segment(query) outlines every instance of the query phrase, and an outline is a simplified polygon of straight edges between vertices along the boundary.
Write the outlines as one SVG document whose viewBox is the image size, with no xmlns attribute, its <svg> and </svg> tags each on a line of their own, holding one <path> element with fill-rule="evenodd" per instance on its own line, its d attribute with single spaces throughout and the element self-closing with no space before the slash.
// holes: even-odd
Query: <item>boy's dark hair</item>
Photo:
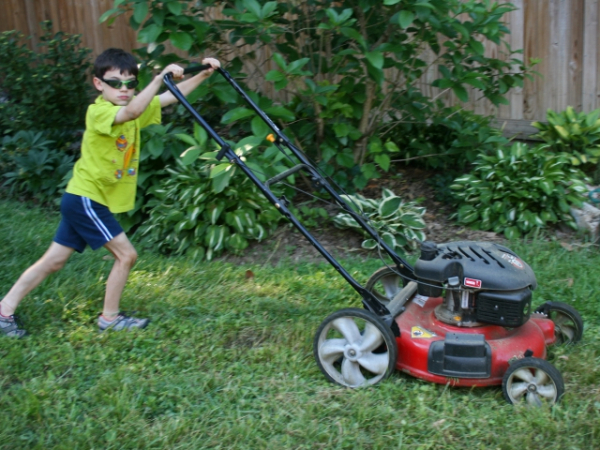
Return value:
<svg viewBox="0 0 600 450">
<path fill-rule="evenodd" d="M 110 70 L 116 69 L 120 70 L 120 74 L 128 73 L 137 77 L 138 73 L 138 67 L 135 58 L 129 53 L 121 49 L 113 48 L 109 48 L 100 54 L 96 59 L 94 65 L 94 76 L 98 78 L 103 78 L 105 73 Z"/>
</svg>

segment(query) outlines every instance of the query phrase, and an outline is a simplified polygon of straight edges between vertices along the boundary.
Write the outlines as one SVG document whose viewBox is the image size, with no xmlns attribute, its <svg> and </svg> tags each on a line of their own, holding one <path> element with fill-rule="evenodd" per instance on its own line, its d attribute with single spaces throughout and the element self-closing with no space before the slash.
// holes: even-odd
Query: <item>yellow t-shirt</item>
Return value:
<svg viewBox="0 0 600 450">
<path fill-rule="evenodd" d="M 86 197 L 108 207 L 112 213 L 120 213 L 134 209 L 140 152 L 140 130 L 148 125 L 161 123 L 161 111 L 159 98 L 155 96 L 140 118 L 113 126 L 116 114 L 121 107 L 113 104 L 99 96 L 94 103 L 88 108 L 86 116 L 86 128 L 82 141 L 80 158 L 75 164 L 72 177 L 65 192 Z"/>
</svg>

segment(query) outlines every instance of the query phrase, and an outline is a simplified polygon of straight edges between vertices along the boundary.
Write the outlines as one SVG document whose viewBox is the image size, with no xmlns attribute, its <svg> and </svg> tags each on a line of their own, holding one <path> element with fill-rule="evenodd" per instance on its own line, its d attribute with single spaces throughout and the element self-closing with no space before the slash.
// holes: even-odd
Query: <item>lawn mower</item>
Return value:
<svg viewBox="0 0 600 450">
<path fill-rule="evenodd" d="M 273 132 L 269 138 L 282 153 L 287 148 L 297 161 L 293 167 L 264 182 L 256 175 L 186 100 L 173 82 L 171 73 L 163 78 L 166 86 L 219 146 L 217 160 L 225 158 L 243 171 L 266 197 L 306 238 L 352 287 L 362 299 L 363 308 L 347 308 L 335 312 L 323 320 L 315 335 L 313 349 L 317 365 L 328 380 L 349 388 L 373 385 L 387 378 L 396 369 L 418 378 L 435 383 L 466 387 L 501 386 L 504 397 L 510 403 L 524 403 L 537 406 L 556 403 L 565 391 L 561 373 L 545 359 L 549 345 L 574 343 L 582 339 L 583 319 L 572 306 L 559 302 L 547 302 L 532 311 L 532 292 L 538 285 L 531 267 L 507 247 L 494 243 L 467 241 L 444 243 L 422 242 L 419 257 L 413 267 L 388 246 L 357 208 L 339 195 L 328 178 L 324 176 L 240 87 L 226 70 L 219 68 L 219 72 Z M 364 286 L 358 283 L 312 235 L 292 213 L 287 198 L 274 195 L 270 187 L 299 172 L 309 178 L 316 189 L 326 192 L 339 208 L 353 217 L 392 262 L 372 274 Z M 199 72 L 209 66 L 191 66 L 184 73 Z"/>
</svg>

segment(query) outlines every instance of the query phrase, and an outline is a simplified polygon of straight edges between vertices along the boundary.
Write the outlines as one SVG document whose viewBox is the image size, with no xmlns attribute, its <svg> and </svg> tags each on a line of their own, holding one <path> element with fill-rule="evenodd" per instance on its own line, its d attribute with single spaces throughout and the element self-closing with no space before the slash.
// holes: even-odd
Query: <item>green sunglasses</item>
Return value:
<svg viewBox="0 0 600 450">
<path fill-rule="evenodd" d="M 102 81 L 111 87 L 116 89 L 120 89 L 124 86 L 128 89 L 134 89 L 139 83 L 140 82 L 136 79 L 128 80 L 106 80 L 102 78 L 98 78 Z"/>
</svg>

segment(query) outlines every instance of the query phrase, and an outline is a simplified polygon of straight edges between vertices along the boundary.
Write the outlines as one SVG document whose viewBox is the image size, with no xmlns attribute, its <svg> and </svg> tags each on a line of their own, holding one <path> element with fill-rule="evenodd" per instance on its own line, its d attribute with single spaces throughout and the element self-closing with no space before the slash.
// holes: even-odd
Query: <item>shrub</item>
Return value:
<svg viewBox="0 0 600 450">
<path fill-rule="evenodd" d="M 11 136 L 4 136 L 0 142 L 0 172 L 5 180 L 2 185 L 8 188 L 8 192 L 13 195 L 24 195 L 35 199 L 42 203 L 48 202 L 57 198 L 61 190 L 66 184 L 66 178 L 74 165 L 74 155 L 67 152 L 56 150 L 56 141 L 50 138 L 52 133 L 46 132 L 20 131 Z"/>
<path fill-rule="evenodd" d="M 83 128 L 85 124 L 85 113 L 91 97 L 91 87 L 87 80 L 87 71 L 90 67 L 89 58 L 90 49 L 80 48 L 80 36 L 61 33 L 51 34 L 52 22 L 42 22 L 42 35 L 36 51 L 29 50 L 22 42 L 24 37 L 22 33 L 15 31 L 0 32 L 0 128 L 6 134 L 12 134 L 20 130 L 74 129 Z"/>
<path fill-rule="evenodd" d="M 476 161 L 472 172 L 456 179 L 452 187 L 459 202 L 457 217 L 459 222 L 474 228 L 503 233 L 509 240 L 545 227 L 549 224 L 564 223 L 576 230 L 576 224 L 569 213 L 571 205 L 580 206 L 587 191 L 584 181 L 585 175 L 570 164 L 569 158 L 563 153 L 556 154 L 548 151 L 548 145 L 538 145 L 530 148 L 522 143 L 515 143 L 508 149 L 498 149 L 494 155 L 480 155 Z"/>
<path fill-rule="evenodd" d="M 169 176 L 163 179 L 158 189 L 153 190 L 154 199 L 149 202 L 151 208 L 148 219 L 138 230 L 148 243 L 156 246 L 160 251 L 179 254 L 190 252 L 197 258 L 210 260 L 225 250 L 238 253 L 244 250 L 249 244 L 250 240 L 261 240 L 267 237 L 283 217 L 268 201 L 253 183 L 244 175 L 240 173 L 232 178 L 233 183 L 227 185 L 219 192 L 214 191 L 210 164 L 196 164 L 185 166 L 179 162 L 175 168 L 166 168 Z"/>
<path fill-rule="evenodd" d="M 421 123 L 400 123 L 384 131 L 398 146 L 400 150 L 394 157 L 393 162 L 405 161 L 429 168 L 442 169 L 464 170 L 468 165 L 474 162 L 480 153 L 490 154 L 496 150 L 498 146 L 507 144 L 508 140 L 502 136 L 502 132 L 498 129 L 491 126 L 492 117 L 481 116 L 469 111 L 454 107 L 444 109 L 427 124 Z"/>
<path fill-rule="evenodd" d="M 401 250 L 406 247 L 415 248 L 418 242 L 425 240 L 425 235 L 423 231 L 425 224 L 423 217 L 426 208 L 418 207 L 414 202 L 405 202 L 388 189 L 383 189 L 382 200 L 368 199 L 358 194 L 342 196 L 348 203 L 353 210 L 364 215 L 370 226 L 377 231 L 383 241 L 394 250 Z M 343 212 L 336 215 L 333 219 L 334 224 L 341 228 L 349 228 L 357 230 L 365 236 L 369 236 L 349 213 Z M 362 247 L 368 249 L 376 249 L 378 246 L 376 241 L 369 237 L 362 243 Z"/>
<path fill-rule="evenodd" d="M 533 136 L 540 138 L 549 144 L 549 148 L 556 152 L 565 152 L 569 154 L 571 163 L 575 165 L 598 162 L 600 155 L 600 109 L 587 113 L 575 113 L 571 106 L 559 114 L 551 110 L 547 111 L 547 123 L 533 122 L 532 125 L 540 131 Z"/>
<path fill-rule="evenodd" d="M 287 110 L 291 111 L 296 118 L 283 118 L 299 143 L 327 174 L 344 187 L 360 189 L 366 185 L 367 180 L 390 168 L 390 160 L 396 157 L 392 139 L 379 142 L 380 128 L 389 124 L 414 123 L 424 124 L 446 116 L 446 110 L 439 98 L 430 98 L 424 94 L 431 87 L 439 89 L 441 95 L 452 92 L 461 101 L 468 101 L 470 88 L 496 105 L 508 102 L 504 96 L 512 87 L 521 86 L 530 69 L 503 40 L 508 31 L 501 18 L 515 7 L 508 3 L 453 0 L 356 0 L 341 2 L 317 0 L 308 2 L 255 0 L 187 2 L 180 1 L 120 0 L 100 20 L 111 20 L 116 15 L 130 13 L 132 27 L 137 30 L 139 41 L 149 45 L 144 53 L 148 64 L 164 64 L 176 56 L 164 54 L 165 41 L 194 57 L 216 47 L 222 53 L 238 54 L 240 45 L 250 49 L 243 55 L 247 66 L 256 71 L 258 79 L 272 83 Z M 501 58 L 487 57 L 483 40 L 494 42 L 503 54 Z M 259 54 L 272 54 L 273 70 L 266 73 Z M 453 149 L 459 156 L 468 146 L 457 145 Z M 218 19 L 214 19 L 213 8 L 222 6 Z M 241 116 L 236 120 L 249 122 L 249 117 Z M 478 135 L 476 143 L 485 142 Z M 438 71 L 428 71 L 433 65 Z"/>
</svg>

